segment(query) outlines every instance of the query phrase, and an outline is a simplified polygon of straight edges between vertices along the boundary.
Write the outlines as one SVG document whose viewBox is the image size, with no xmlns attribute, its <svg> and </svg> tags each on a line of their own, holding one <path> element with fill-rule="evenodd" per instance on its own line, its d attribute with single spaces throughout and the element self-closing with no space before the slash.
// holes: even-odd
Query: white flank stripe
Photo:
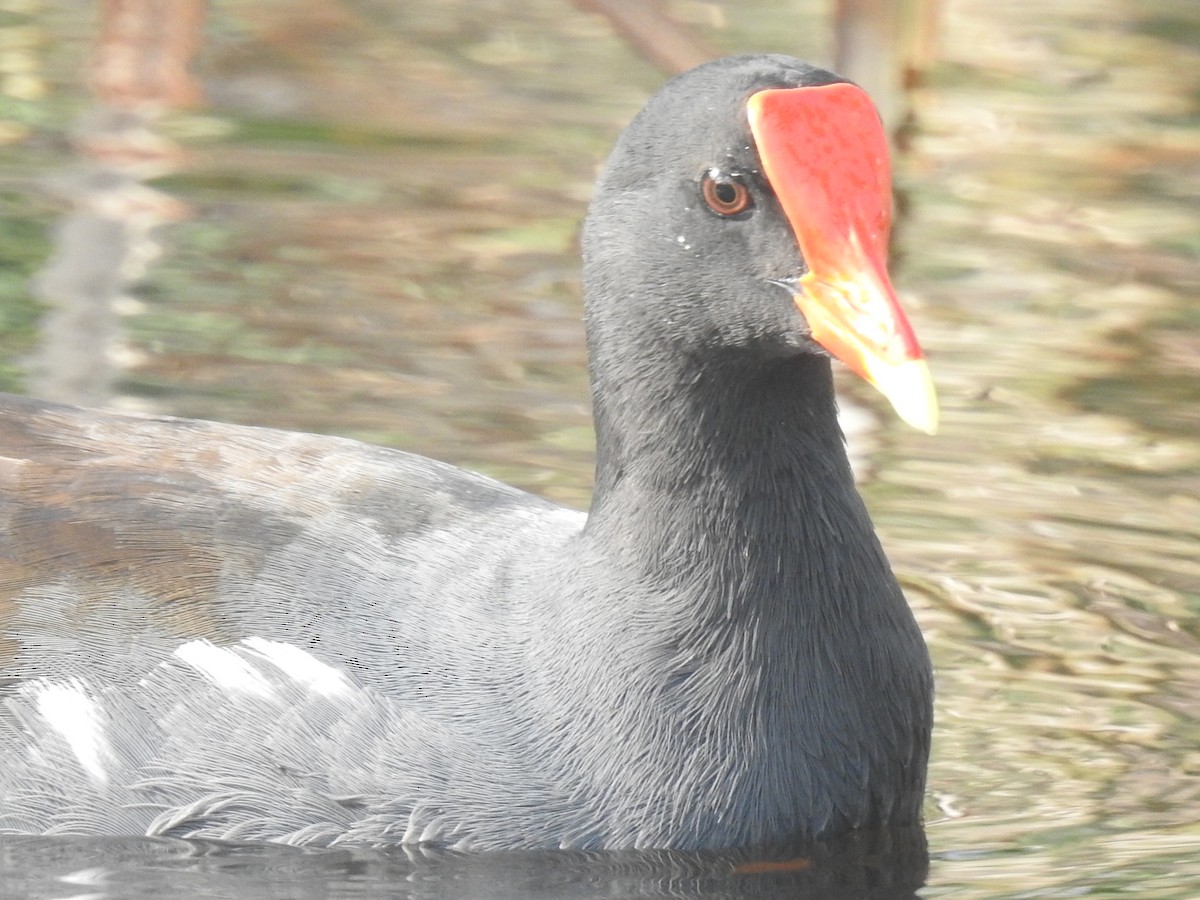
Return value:
<svg viewBox="0 0 1200 900">
<path fill-rule="evenodd" d="M 272 641 L 257 636 L 244 639 L 243 644 L 261 656 L 295 681 L 326 697 L 344 697 L 352 693 L 353 687 L 343 672 L 319 660 L 306 651 L 293 645 Z"/>
<path fill-rule="evenodd" d="M 96 782 L 105 783 L 108 778 L 104 765 L 104 758 L 111 755 L 103 730 L 99 708 L 95 701 L 85 693 L 82 687 L 49 684 L 36 689 L 36 701 L 38 712 L 45 721 L 65 740 L 81 766 Z"/>
<path fill-rule="evenodd" d="M 205 640 L 195 640 L 178 646 L 173 654 L 197 670 L 215 684 L 227 690 L 245 694 L 251 694 L 267 699 L 275 699 L 275 693 L 262 674 L 231 649 L 220 648 Z"/>
</svg>

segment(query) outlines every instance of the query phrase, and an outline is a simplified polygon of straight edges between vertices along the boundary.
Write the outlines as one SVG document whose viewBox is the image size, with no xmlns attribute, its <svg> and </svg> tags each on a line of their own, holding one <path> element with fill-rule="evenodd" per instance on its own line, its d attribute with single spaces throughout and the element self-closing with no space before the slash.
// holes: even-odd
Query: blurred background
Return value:
<svg viewBox="0 0 1200 900">
<path fill-rule="evenodd" d="M 927 811 L 933 866 L 925 897 L 1125 896 L 1195 897 L 1200 875 L 1200 273 L 1200 4 L 1175 0 L 947 0 L 895 5 L 807 0 L 617 2 L 554 0 L 233 0 L 209 6 L 195 0 L 0 0 L 0 389 L 71 402 L 345 435 L 448 459 L 580 508 L 589 500 L 592 446 L 579 299 L 576 233 L 598 167 L 619 130 L 670 71 L 721 53 L 778 50 L 843 69 L 873 90 L 896 137 L 899 210 L 892 275 L 929 356 L 943 405 L 943 432 L 933 439 L 904 429 L 869 390 L 844 378 L 843 401 L 867 501 L 932 647 L 939 678 L 939 718 Z"/>
</svg>

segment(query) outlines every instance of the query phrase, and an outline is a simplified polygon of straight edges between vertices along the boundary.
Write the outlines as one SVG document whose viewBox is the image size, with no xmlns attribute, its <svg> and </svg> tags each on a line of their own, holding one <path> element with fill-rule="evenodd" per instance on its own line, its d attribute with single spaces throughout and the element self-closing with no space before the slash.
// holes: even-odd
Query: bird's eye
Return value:
<svg viewBox="0 0 1200 900">
<path fill-rule="evenodd" d="M 748 187 L 740 181 L 728 175 L 712 170 L 705 174 L 702 181 L 702 195 L 710 210 L 723 217 L 734 217 L 747 211 L 752 207 L 753 201 Z"/>
</svg>

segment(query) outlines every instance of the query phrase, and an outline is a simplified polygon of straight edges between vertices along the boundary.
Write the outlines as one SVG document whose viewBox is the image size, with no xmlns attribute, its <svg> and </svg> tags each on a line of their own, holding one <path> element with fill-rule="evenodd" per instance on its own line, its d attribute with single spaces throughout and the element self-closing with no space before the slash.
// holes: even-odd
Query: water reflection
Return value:
<svg viewBox="0 0 1200 900">
<path fill-rule="evenodd" d="M 387 851 L 308 851 L 285 847 L 160 839 L 0 838 L 0 891 L 4 896 L 121 897 L 187 896 L 200 898 L 267 897 L 391 897 L 424 900 L 451 897 L 461 900 L 535 900 L 539 898 L 692 898 L 822 900 L 907 900 L 923 885 L 928 863 L 923 833 L 918 830 L 859 834 L 846 841 L 765 850 L 702 854 L 673 852 L 468 854 L 416 849 Z"/>
<path fill-rule="evenodd" d="M 41 321 L 39 346 L 30 362 L 30 389 L 36 396 L 73 404 L 102 406 L 111 404 L 119 370 L 136 359 L 124 341 L 121 316 L 141 312 L 141 304 L 126 293 L 161 251 L 153 234 L 162 223 L 179 220 L 187 207 L 143 182 L 171 172 L 180 163 L 181 148 L 155 131 L 157 121 L 168 108 L 198 101 L 200 90 L 187 69 L 198 45 L 204 7 L 198 0 L 175 0 L 166 11 L 154 0 L 126 0 L 103 4 L 89 78 L 96 104 L 76 125 L 72 142 L 80 163 L 69 172 L 51 179 L 51 191 L 71 209 L 54 232 L 54 253 L 33 281 L 33 294 L 49 308 Z"/>
<path fill-rule="evenodd" d="M 54 253 L 33 281 L 33 294 L 49 308 L 41 320 L 41 343 L 30 361 L 30 392 L 45 398 L 79 405 L 110 406 L 120 370 L 137 359 L 124 345 L 122 317 L 142 311 L 141 304 L 126 291 L 144 276 L 147 265 L 161 253 L 153 232 L 163 223 L 181 218 L 184 206 L 163 193 L 141 184 L 149 169 L 165 172 L 173 155 L 171 144 L 157 139 L 146 120 L 134 114 L 99 109 L 81 126 L 81 146 L 86 164 L 53 180 L 52 191 L 72 207 L 54 231 Z M 147 166 L 142 148 L 158 158 L 158 165 Z M 104 142 L 103 155 L 87 147 L 98 138 Z"/>
</svg>

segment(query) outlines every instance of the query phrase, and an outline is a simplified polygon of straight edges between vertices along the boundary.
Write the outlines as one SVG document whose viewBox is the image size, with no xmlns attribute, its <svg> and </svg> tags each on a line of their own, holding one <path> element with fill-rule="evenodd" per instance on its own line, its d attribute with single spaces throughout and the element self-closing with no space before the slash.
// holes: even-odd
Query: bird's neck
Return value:
<svg viewBox="0 0 1200 900">
<path fill-rule="evenodd" d="M 549 673 L 545 720 L 575 736 L 575 752 L 596 766 L 595 790 L 643 828 L 648 841 L 679 834 L 702 834 L 712 825 L 704 810 L 749 809 L 735 840 L 747 842 L 872 822 L 890 809 L 899 822 L 917 819 L 929 720 L 929 671 L 920 634 L 886 562 L 852 478 L 836 419 L 829 363 L 821 358 L 804 357 L 746 370 L 716 367 L 708 357 L 702 370 L 655 371 L 649 381 L 606 382 L 594 368 L 599 468 L 596 493 L 587 526 L 555 582 L 572 584 L 566 606 L 548 605 L 534 641 Z M 556 720 L 558 708 L 585 709 L 584 724 Z M 678 797 L 701 797 L 694 806 L 674 814 Z"/>
<path fill-rule="evenodd" d="M 649 587 L 695 586 L 694 602 L 712 603 L 714 614 L 734 614 L 740 606 L 785 603 L 797 592 L 797 578 L 810 582 L 809 603 L 842 599 L 840 566 L 864 562 L 850 558 L 861 551 L 872 554 L 871 565 L 883 565 L 870 523 L 854 485 L 837 421 L 829 361 L 807 355 L 754 366 L 705 358 L 703 366 L 688 367 L 686 355 L 676 355 L 677 370 L 644 373 L 640 384 L 636 379 L 597 385 L 595 399 L 598 457 L 596 489 L 586 534 L 618 568 Z"/>
</svg>

